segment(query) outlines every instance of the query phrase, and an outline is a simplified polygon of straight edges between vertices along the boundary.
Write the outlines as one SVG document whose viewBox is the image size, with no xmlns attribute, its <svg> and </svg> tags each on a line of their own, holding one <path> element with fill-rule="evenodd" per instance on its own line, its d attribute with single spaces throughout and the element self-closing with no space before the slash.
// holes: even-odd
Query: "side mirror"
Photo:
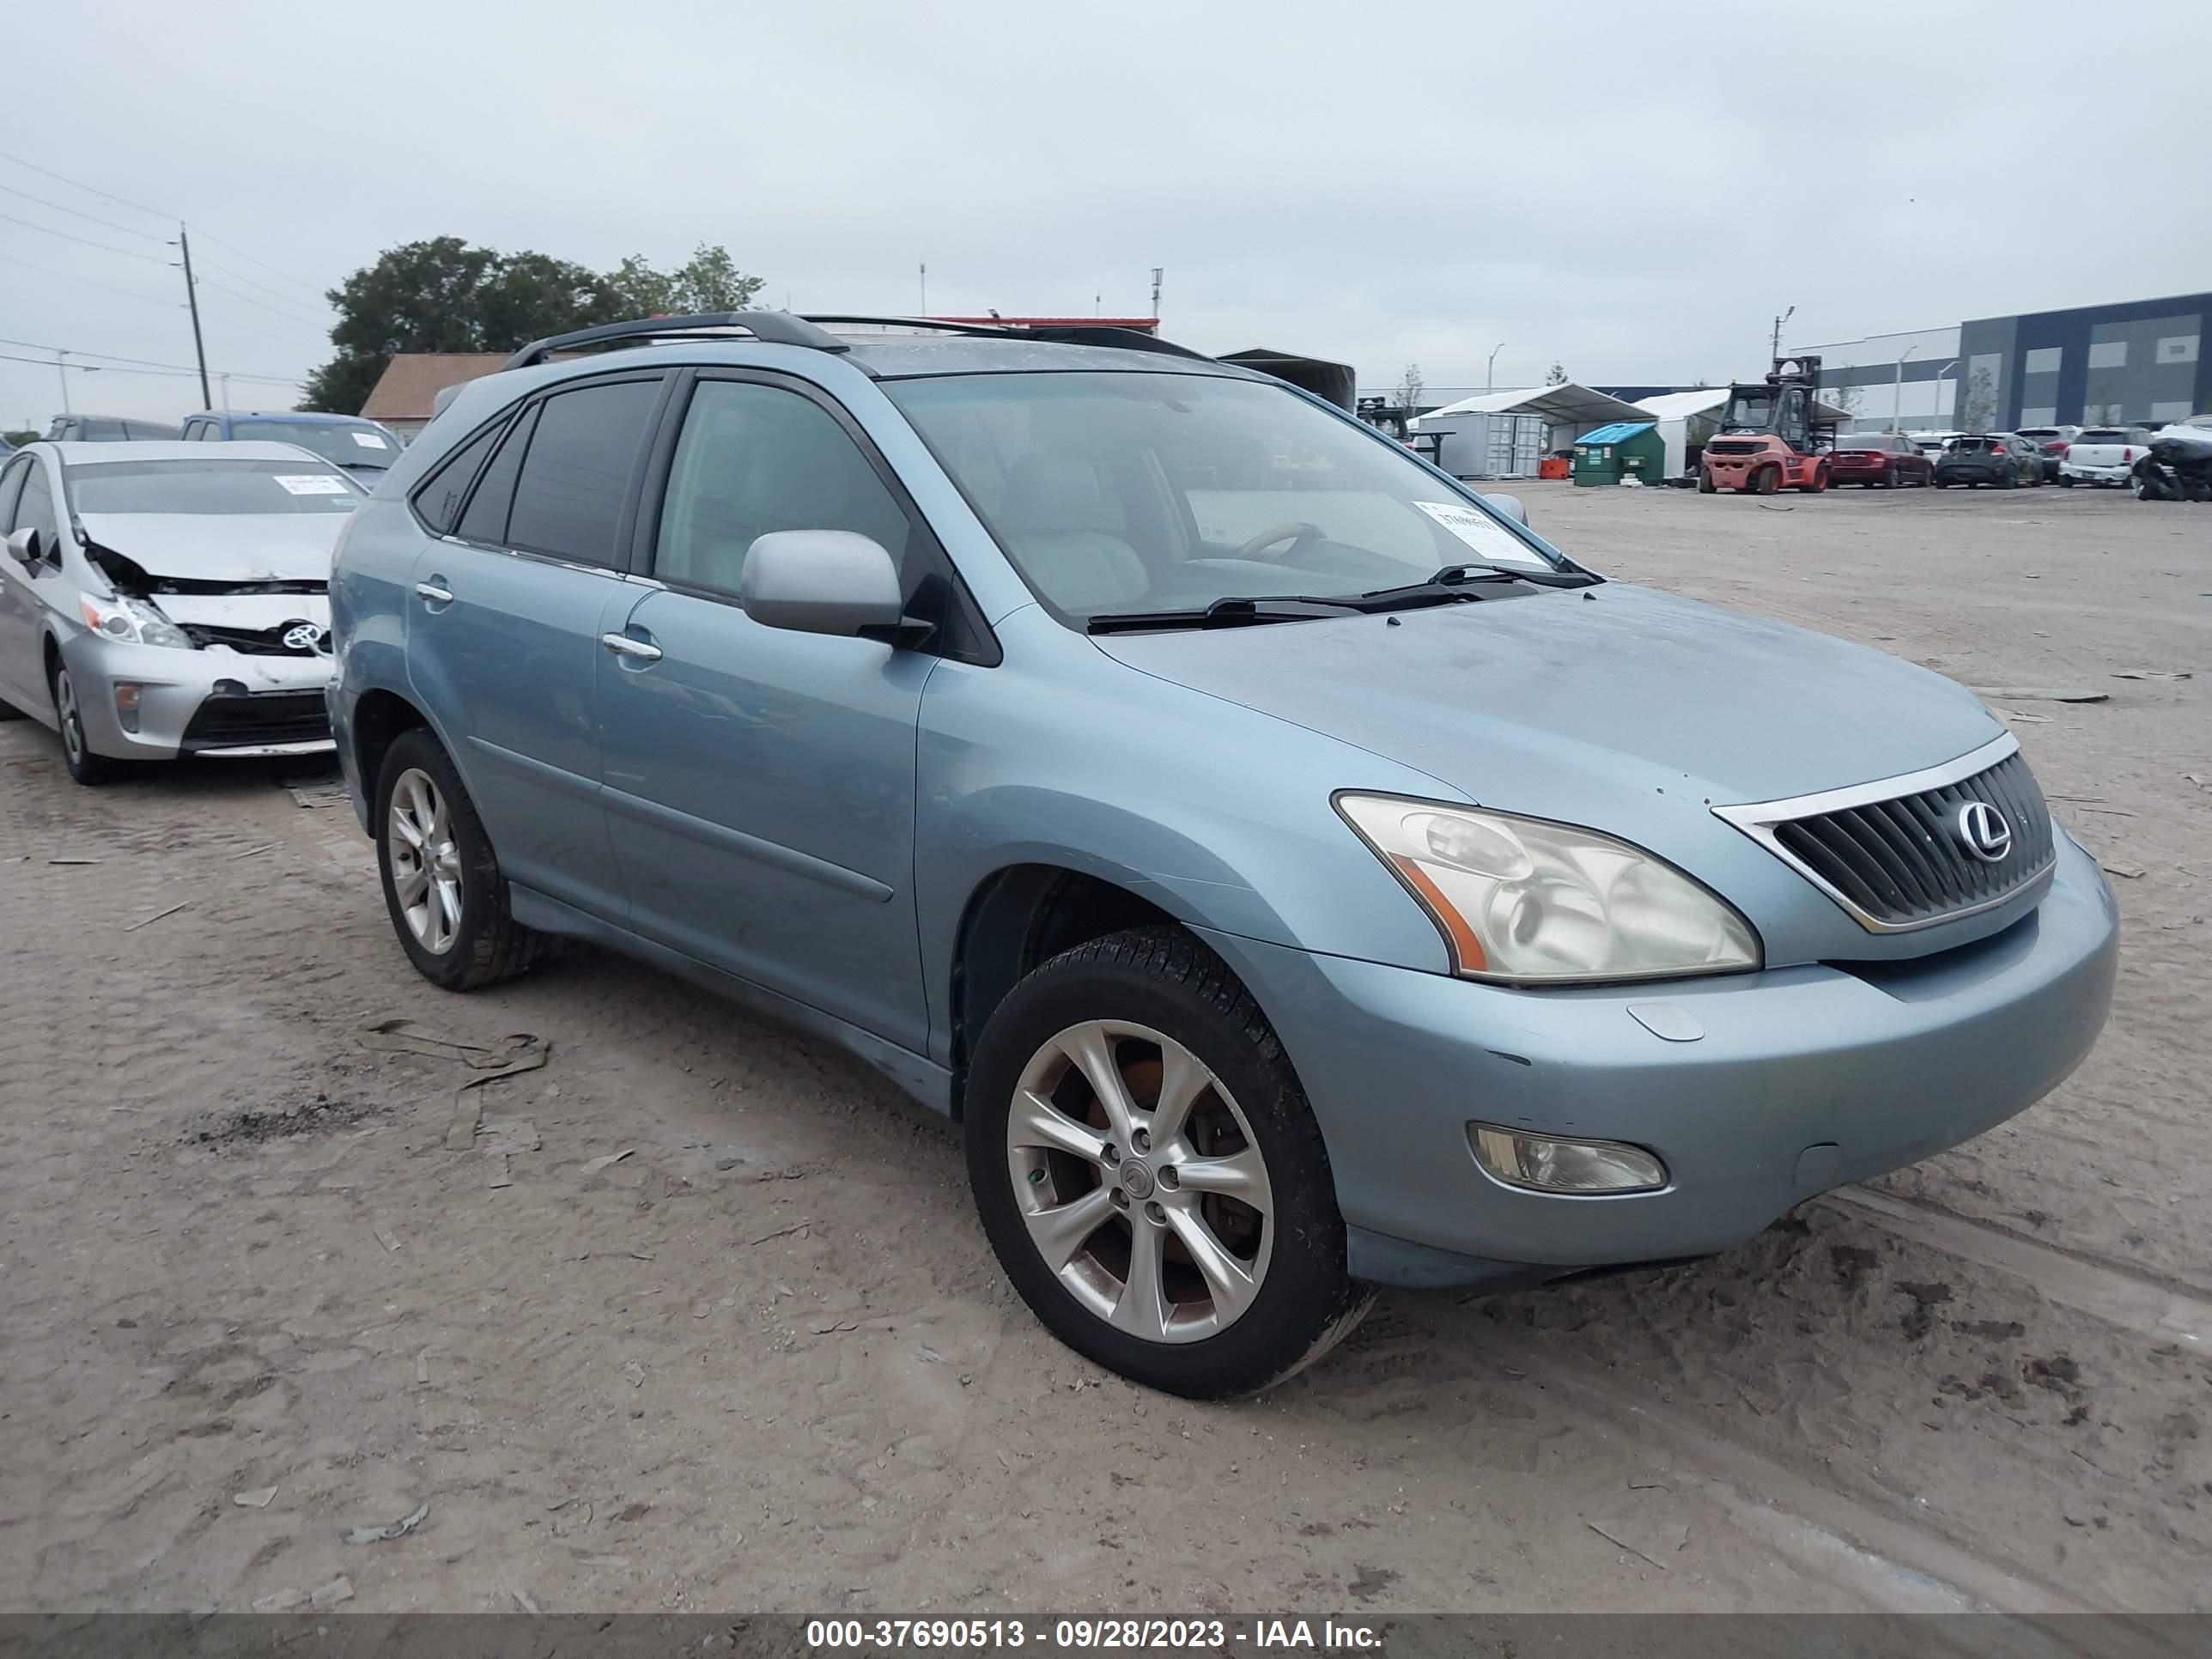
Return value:
<svg viewBox="0 0 2212 1659">
<path fill-rule="evenodd" d="M 1486 502 L 1509 518 L 1526 526 L 1529 521 L 1526 506 L 1518 496 L 1508 494 L 1492 494 L 1485 495 Z"/>
<path fill-rule="evenodd" d="M 876 637 L 898 642 L 906 632 L 901 584 L 891 555 L 871 538 L 848 532 L 813 530 L 774 532 L 759 537 L 749 547 L 739 582 L 738 599 L 746 615 L 764 626 L 829 635 Z"/>
<path fill-rule="evenodd" d="M 5 544 L 8 554 L 26 567 L 36 565 L 42 556 L 39 534 L 36 529 L 27 528 L 13 532 L 7 536 Z"/>
</svg>

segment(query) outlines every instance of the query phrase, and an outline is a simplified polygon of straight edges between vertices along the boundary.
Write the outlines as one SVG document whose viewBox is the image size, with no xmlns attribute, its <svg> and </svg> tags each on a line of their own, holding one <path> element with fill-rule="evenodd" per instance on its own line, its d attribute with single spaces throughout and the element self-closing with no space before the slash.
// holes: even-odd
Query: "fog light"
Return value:
<svg viewBox="0 0 2212 1659">
<path fill-rule="evenodd" d="M 124 731 L 135 733 L 139 730 L 139 709 L 143 688 L 139 684 L 130 683 L 116 683 L 113 687 L 114 702 L 118 721 Z"/>
<path fill-rule="evenodd" d="M 1612 1141 L 1573 1139 L 1532 1133 L 1478 1122 L 1468 1124 L 1468 1139 L 1478 1161 L 1489 1174 L 1507 1185 L 1540 1192 L 1587 1194 L 1647 1191 L 1664 1187 L 1668 1176 L 1657 1156 L 1638 1147 Z"/>
</svg>

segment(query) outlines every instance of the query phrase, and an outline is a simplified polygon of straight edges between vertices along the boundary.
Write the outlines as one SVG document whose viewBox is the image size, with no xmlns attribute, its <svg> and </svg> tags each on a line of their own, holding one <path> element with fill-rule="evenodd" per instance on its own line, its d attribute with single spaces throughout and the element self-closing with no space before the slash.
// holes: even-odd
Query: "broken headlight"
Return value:
<svg viewBox="0 0 2212 1659">
<path fill-rule="evenodd" d="M 87 627 L 102 636 L 125 642 L 180 648 L 195 648 L 192 641 L 149 603 L 125 595 L 104 599 L 81 593 L 81 612 Z"/>
</svg>

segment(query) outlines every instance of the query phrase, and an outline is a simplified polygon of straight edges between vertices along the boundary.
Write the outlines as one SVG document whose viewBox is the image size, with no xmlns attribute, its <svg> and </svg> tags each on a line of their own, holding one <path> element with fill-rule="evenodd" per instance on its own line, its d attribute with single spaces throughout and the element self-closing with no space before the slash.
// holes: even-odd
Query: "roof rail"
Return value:
<svg viewBox="0 0 2212 1659">
<path fill-rule="evenodd" d="M 535 341 L 514 353 L 501 367 L 504 371 L 543 363 L 556 352 L 625 339 L 646 340 L 678 333 L 740 331 L 763 343 L 793 345 L 836 352 L 849 350 L 849 345 L 805 319 L 774 311 L 743 311 L 633 319 L 575 331 Z"/>
<path fill-rule="evenodd" d="M 1134 329 L 1095 325 L 1061 325 L 1045 326 L 1009 326 L 952 322 L 927 318 L 853 314 L 809 313 L 803 320 L 818 325 L 862 324 L 919 328 L 963 336 L 1115 348 L 1169 355 L 1200 361 L 1214 361 L 1204 354 Z"/>
</svg>

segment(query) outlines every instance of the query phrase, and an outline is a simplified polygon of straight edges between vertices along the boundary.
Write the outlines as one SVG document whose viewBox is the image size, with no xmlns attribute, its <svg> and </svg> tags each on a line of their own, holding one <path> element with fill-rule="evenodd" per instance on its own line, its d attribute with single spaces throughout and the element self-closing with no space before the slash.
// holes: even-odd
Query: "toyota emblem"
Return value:
<svg viewBox="0 0 2212 1659">
<path fill-rule="evenodd" d="M 281 641 L 285 647 L 293 651 L 321 653 L 325 650 L 325 629 L 313 622 L 301 620 L 287 625 L 281 635 Z"/>
<path fill-rule="evenodd" d="M 1979 860 L 1993 864 L 2002 860 L 2010 852 L 2014 834 L 2003 814 L 1988 802 L 1970 801 L 1960 809 L 1955 821 L 1960 840 L 1968 853 Z"/>
</svg>

